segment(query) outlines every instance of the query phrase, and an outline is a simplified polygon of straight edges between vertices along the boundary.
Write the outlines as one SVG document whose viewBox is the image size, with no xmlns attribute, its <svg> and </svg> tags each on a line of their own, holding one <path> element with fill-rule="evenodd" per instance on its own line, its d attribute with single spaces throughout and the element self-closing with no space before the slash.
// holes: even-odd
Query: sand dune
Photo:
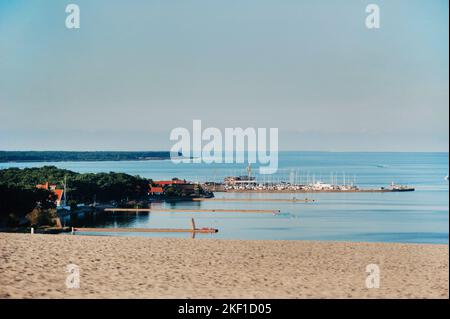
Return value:
<svg viewBox="0 0 450 319">
<path fill-rule="evenodd" d="M 202 239 L 156 239 L 132 237 L 104 237 L 61 235 L 0 234 L 0 298 L 7 298 L 449 298 L 449 289 L 448 245 L 391 244 L 289 241 L 258 241 Z M 80 289 L 66 288 L 66 265 L 72 263 L 80 266 Z M 380 268 L 380 288 L 366 289 L 367 264 L 377 264 Z"/>
</svg>

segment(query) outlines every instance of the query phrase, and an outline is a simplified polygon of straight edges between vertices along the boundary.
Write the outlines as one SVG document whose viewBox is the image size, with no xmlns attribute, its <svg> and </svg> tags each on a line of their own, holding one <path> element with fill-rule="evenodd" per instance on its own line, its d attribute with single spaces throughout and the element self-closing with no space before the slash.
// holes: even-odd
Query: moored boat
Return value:
<svg viewBox="0 0 450 319">
<path fill-rule="evenodd" d="M 381 189 L 383 190 L 395 192 L 402 192 L 415 191 L 415 188 L 407 186 L 408 185 L 403 185 L 395 184 L 393 181 L 390 186 L 386 188 L 382 187 Z"/>
</svg>

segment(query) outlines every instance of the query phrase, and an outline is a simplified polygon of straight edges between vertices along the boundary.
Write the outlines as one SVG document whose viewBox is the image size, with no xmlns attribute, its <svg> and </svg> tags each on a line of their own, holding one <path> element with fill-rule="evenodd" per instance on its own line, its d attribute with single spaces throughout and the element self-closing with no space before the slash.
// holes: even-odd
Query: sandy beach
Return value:
<svg viewBox="0 0 450 319">
<path fill-rule="evenodd" d="M 131 237 L 102 237 L 71 235 L 8 234 L 0 233 L 0 298 L 7 298 L 449 298 L 449 289 L 448 245 L 363 243 L 294 241 L 265 241 L 198 239 L 174 239 Z M 66 264 L 77 264 L 80 268 L 80 288 L 66 288 Z M 380 288 L 366 289 L 367 264 L 377 264 L 380 269 Z"/>
</svg>

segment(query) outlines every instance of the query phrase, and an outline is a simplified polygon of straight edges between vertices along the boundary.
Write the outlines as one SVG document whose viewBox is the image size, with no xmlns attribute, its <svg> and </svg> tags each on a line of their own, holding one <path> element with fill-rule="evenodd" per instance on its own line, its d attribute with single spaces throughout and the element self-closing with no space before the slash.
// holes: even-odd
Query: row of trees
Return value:
<svg viewBox="0 0 450 319">
<path fill-rule="evenodd" d="M 163 187 L 164 193 L 165 198 L 184 198 L 205 197 L 213 197 L 212 193 L 204 189 L 204 188 L 197 184 L 191 185 L 176 184 L 172 185 Z"/>
<path fill-rule="evenodd" d="M 112 161 L 135 160 L 164 159 L 170 159 L 170 152 L 164 151 L 132 152 L 120 151 L 122 152 L 114 151 L 94 151 L 96 152 L 88 151 L 40 151 L 0 151 L 0 162 L 39 162 L 72 161 Z"/>
<path fill-rule="evenodd" d="M 94 200 L 98 202 L 133 200 L 141 199 L 147 197 L 149 188 L 149 180 L 143 178 L 122 173 L 111 173 L 83 174 L 79 174 L 69 179 L 67 179 L 69 199 L 74 200 L 80 203 L 92 203 Z"/>
<path fill-rule="evenodd" d="M 47 182 L 51 184 L 55 184 L 62 188 L 65 177 L 70 180 L 79 174 L 69 170 L 61 169 L 54 166 L 46 166 L 39 168 L 26 168 L 22 169 L 16 168 L 0 169 L 0 184 L 26 189 L 35 189 L 37 184 L 43 184 Z"/>
</svg>

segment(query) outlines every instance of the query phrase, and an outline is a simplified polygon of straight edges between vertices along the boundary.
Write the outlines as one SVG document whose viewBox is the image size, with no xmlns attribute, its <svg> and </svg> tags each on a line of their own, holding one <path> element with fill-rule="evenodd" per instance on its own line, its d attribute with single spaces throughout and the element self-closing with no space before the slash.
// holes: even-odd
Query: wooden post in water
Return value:
<svg viewBox="0 0 450 319">
<path fill-rule="evenodd" d="M 195 223 L 194 218 L 191 218 L 192 232 L 191 238 L 194 239 L 195 239 L 196 231 L 195 232 L 196 228 L 196 227 Z"/>
</svg>

